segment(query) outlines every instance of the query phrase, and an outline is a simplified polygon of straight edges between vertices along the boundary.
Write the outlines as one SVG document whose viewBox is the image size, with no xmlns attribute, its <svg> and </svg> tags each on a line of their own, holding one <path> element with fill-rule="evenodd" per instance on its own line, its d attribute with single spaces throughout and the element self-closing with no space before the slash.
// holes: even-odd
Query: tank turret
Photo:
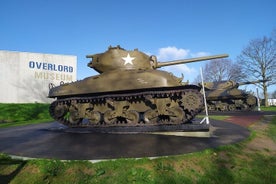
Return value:
<svg viewBox="0 0 276 184">
<path fill-rule="evenodd" d="M 134 49 L 133 51 L 128 51 L 124 49 L 119 46 L 115 47 L 110 46 L 106 52 L 92 55 L 87 55 L 86 58 L 92 58 L 92 59 L 88 64 L 88 66 L 100 73 L 107 72 L 120 69 L 120 70 L 129 69 L 129 70 L 134 69 L 148 69 L 152 68 L 151 62 L 152 63 L 151 57 L 142 52 L 138 51 L 138 49 Z"/>
<path fill-rule="evenodd" d="M 192 123 L 191 121 L 197 114 L 201 112 L 203 105 L 203 96 L 200 91 L 202 89 L 196 85 L 183 84 L 182 81 L 171 73 L 156 69 L 165 66 L 194 62 L 218 58 L 227 57 L 227 55 L 221 55 L 180 60 L 168 62 L 157 62 L 156 56 L 149 56 L 137 49 L 128 51 L 119 46 L 115 47 L 109 47 L 106 52 L 85 56 L 92 59 L 87 65 L 100 73 L 100 74 L 86 78 L 82 80 L 71 83 L 65 84 L 55 87 L 51 87 L 48 96 L 56 99 L 50 106 L 50 113 L 53 118 L 63 124 L 72 127 L 89 127 L 103 129 L 125 128 L 132 129 L 137 129 L 145 131 L 154 130 L 166 130 L 166 128 L 178 127 L 183 124 Z"/>
<path fill-rule="evenodd" d="M 229 57 L 227 56 L 229 55 L 225 54 L 195 58 L 178 60 L 163 62 L 157 62 L 157 58 L 153 55 L 149 56 L 146 54 L 142 52 L 137 49 L 135 49 L 132 51 L 128 51 L 124 49 L 119 46 L 115 47 L 110 46 L 106 52 L 92 55 L 88 55 L 85 57 L 89 58 L 93 58 L 92 59 L 88 64 L 88 66 L 94 69 L 100 73 L 116 70 L 121 69 L 119 70 L 132 69 L 140 70 L 147 69 L 153 69 L 160 68 L 165 66 L 176 65 L 195 62 L 214 59 Z"/>
</svg>

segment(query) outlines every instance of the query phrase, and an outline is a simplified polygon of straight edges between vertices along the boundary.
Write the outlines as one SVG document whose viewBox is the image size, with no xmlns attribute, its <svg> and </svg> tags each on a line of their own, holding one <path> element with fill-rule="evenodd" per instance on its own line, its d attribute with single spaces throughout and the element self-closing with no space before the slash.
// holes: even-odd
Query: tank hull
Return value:
<svg viewBox="0 0 276 184">
<path fill-rule="evenodd" d="M 107 93 L 119 91 L 133 90 L 161 87 L 167 87 L 182 86 L 181 79 L 180 79 L 167 72 L 158 70 L 117 70 L 112 72 L 108 72 L 98 75 L 86 78 L 82 80 L 76 82 L 64 84 L 60 86 L 50 89 L 48 97 L 52 98 L 56 98 L 54 97 L 61 98 L 71 96 L 77 96 L 90 94 L 91 95 L 95 94 L 96 95 L 100 93 Z"/>
</svg>

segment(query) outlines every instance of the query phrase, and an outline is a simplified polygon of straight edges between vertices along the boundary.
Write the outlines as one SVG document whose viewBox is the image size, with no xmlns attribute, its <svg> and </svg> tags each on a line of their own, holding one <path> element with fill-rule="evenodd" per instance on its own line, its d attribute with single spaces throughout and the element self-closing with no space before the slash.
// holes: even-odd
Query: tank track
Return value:
<svg viewBox="0 0 276 184">
<path fill-rule="evenodd" d="M 178 125 L 190 122 L 195 116 L 203 110 L 203 97 L 200 92 L 200 88 L 194 85 L 184 85 L 186 86 L 170 87 L 154 88 L 138 90 L 117 92 L 112 94 L 108 93 L 104 93 L 82 96 L 59 98 L 50 105 L 49 110 L 50 115 L 57 121 L 67 126 L 74 128 L 81 128 L 86 127 L 90 128 L 121 127 L 144 127 L 157 127 Z"/>
<path fill-rule="evenodd" d="M 253 111 L 257 106 L 257 98 L 251 95 L 245 98 L 239 99 L 232 99 L 220 101 L 207 101 L 208 106 L 208 110 L 213 112 L 224 111 Z"/>
</svg>

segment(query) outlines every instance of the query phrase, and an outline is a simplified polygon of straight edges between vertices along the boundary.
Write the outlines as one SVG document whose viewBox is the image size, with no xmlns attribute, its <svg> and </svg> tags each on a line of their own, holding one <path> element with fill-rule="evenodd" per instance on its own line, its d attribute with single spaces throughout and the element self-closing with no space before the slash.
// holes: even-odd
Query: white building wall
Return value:
<svg viewBox="0 0 276 184">
<path fill-rule="evenodd" d="M 65 82 L 69 82 L 76 81 L 77 71 L 77 56 L 65 55 L 47 54 L 39 53 L 21 52 L 7 51 L 0 51 L 0 83 L 1 87 L 0 94 L 0 103 L 35 103 L 33 102 L 47 103 L 53 101 L 47 97 L 49 89 L 48 87 L 50 82 L 56 85 L 59 85 L 61 81 Z"/>
<path fill-rule="evenodd" d="M 268 105 L 271 106 L 276 106 L 276 99 L 268 99 Z"/>
</svg>

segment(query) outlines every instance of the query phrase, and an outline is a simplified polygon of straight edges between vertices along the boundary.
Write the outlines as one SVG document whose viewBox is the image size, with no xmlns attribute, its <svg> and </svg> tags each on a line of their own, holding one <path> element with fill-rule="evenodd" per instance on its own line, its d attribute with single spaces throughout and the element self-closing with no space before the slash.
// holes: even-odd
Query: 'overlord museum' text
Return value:
<svg viewBox="0 0 276 184">
<path fill-rule="evenodd" d="M 34 69 L 36 70 L 34 74 L 35 79 L 53 80 L 64 81 L 69 81 L 67 82 L 73 81 L 73 76 L 69 73 L 73 73 L 74 69 L 72 66 L 68 66 L 64 65 L 56 64 L 41 62 L 33 61 L 29 61 L 29 67 L 30 69 Z M 42 70 L 43 71 L 38 71 L 38 70 Z"/>
</svg>

